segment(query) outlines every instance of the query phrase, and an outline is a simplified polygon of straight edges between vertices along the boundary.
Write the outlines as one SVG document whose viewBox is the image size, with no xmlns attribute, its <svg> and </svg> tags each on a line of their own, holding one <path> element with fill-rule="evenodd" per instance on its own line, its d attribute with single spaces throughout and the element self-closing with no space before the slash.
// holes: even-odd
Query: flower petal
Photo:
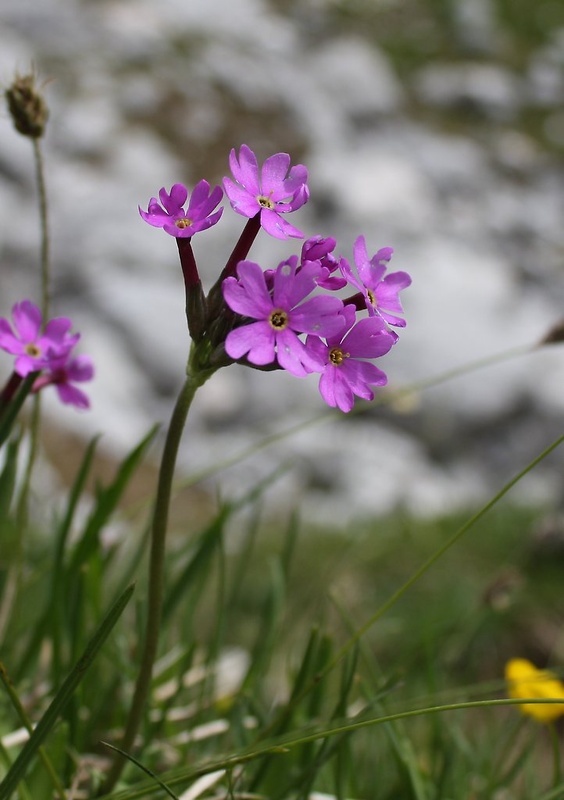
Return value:
<svg viewBox="0 0 564 800">
<path fill-rule="evenodd" d="M 278 153 L 267 158 L 263 165 L 261 173 L 261 190 L 264 195 L 271 196 L 273 200 L 277 201 L 288 197 L 292 192 L 288 192 L 285 188 L 284 183 L 290 164 L 290 155 L 286 153 Z"/>
<path fill-rule="evenodd" d="M 344 307 L 341 299 L 333 296 L 321 295 L 310 298 L 290 312 L 290 324 L 293 329 L 305 333 L 314 334 L 318 336 L 332 336 L 345 330 L 345 319 L 342 313 Z"/>
<path fill-rule="evenodd" d="M 273 330 L 267 322 L 261 321 L 239 327 L 229 332 L 225 342 L 225 350 L 230 357 L 236 360 L 246 355 L 247 359 L 252 363 L 258 365 L 266 365 L 275 362 L 275 335 Z"/>
<path fill-rule="evenodd" d="M 346 413 L 350 411 L 354 405 L 354 396 L 347 382 L 342 379 L 339 369 L 330 365 L 325 370 L 321 376 L 319 383 L 319 390 L 325 402 L 331 407 L 337 407 L 342 411 Z"/>
<path fill-rule="evenodd" d="M 159 197 L 162 205 L 169 215 L 174 216 L 183 211 L 181 210 L 188 196 L 188 190 L 183 184 L 177 183 L 172 186 L 170 193 L 167 193 L 164 187 L 159 191 Z"/>
<path fill-rule="evenodd" d="M 24 353 L 16 358 L 14 365 L 14 371 L 22 377 L 25 377 L 31 373 L 41 369 L 41 359 L 35 359 Z"/>
<path fill-rule="evenodd" d="M 239 160 L 237 160 L 235 149 L 232 149 L 229 158 L 229 162 L 232 174 L 237 182 L 249 193 L 256 196 L 260 193 L 260 188 L 258 176 L 258 165 L 256 157 L 254 153 L 247 145 L 243 144 L 240 148 L 239 155 Z"/>
<path fill-rule="evenodd" d="M 86 355 L 79 355 L 70 361 L 66 368 L 66 372 L 69 380 L 75 382 L 83 382 L 91 380 L 94 376 L 94 365 L 91 358 Z"/>
<path fill-rule="evenodd" d="M 280 239 L 287 239 L 291 237 L 296 238 L 304 238 L 303 232 L 293 226 L 285 220 L 275 211 L 268 209 L 261 209 L 261 225 L 265 231 L 274 237 Z"/>
<path fill-rule="evenodd" d="M 234 311 L 244 316 L 256 319 L 266 319 L 274 307 L 268 291 L 263 271 L 258 264 L 248 261 L 243 261 L 237 266 L 238 280 L 233 277 L 226 278 L 222 286 L 224 298 L 228 306 Z"/>
<path fill-rule="evenodd" d="M 297 377 L 302 377 L 322 369 L 322 362 L 314 350 L 306 346 L 291 329 L 288 328 L 276 334 L 277 360 L 281 367 Z"/>
<path fill-rule="evenodd" d="M 255 194 L 251 194 L 245 189 L 238 186 L 228 178 L 224 178 L 223 181 L 224 188 L 233 210 L 242 215 L 250 218 L 256 215 L 261 209 Z"/>
<path fill-rule="evenodd" d="M 80 409 L 88 409 L 90 406 L 90 401 L 87 395 L 83 391 L 68 383 L 55 384 L 55 385 L 59 398 L 64 404 L 73 405 Z"/>
<path fill-rule="evenodd" d="M 303 165 L 299 164 L 293 166 L 290 171 L 289 175 L 284 182 L 284 189 L 287 196 L 292 196 L 299 192 L 303 193 L 304 187 L 309 198 L 309 192 L 307 189 L 308 169 Z"/>
<path fill-rule="evenodd" d="M 21 339 L 24 343 L 34 342 L 37 337 L 41 326 L 42 316 L 40 309 L 29 300 L 25 300 L 14 305 L 12 311 L 15 327 Z"/>
<path fill-rule="evenodd" d="M 381 318 L 376 316 L 360 319 L 342 340 L 342 348 L 354 358 L 374 358 L 379 357 L 387 353 L 395 343 L 395 339 L 392 333 L 388 331 L 386 324 Z"/>
</svg>

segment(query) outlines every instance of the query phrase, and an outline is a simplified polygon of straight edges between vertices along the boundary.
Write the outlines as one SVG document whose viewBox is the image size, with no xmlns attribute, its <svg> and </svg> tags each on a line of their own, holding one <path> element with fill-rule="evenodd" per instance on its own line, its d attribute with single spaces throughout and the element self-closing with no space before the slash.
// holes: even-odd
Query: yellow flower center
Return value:
<svg viewBox="0 0 564 800">
<path fill-rule="evenodd" d="M 263 208 L 271 210 L 275 209 L 275 205 L 271 198 L 260 194 L 257 198 L 259 205 Z"/>
<path fill-rule="evenodd" d="M 192 225 L 192 221 L 188 218 L 180 218 L 175 221 L 175 224 L 178 228 L 183 229 L 190 227 Z"/>
<path fill-rule="evenodd" d="M 376 296 L 372 290 L 371 289 L 367 289 L 367 295 L 370 303 L 375 309 L 377 305 L 377 301 Z"/>
<path fill-rule="evenodd" d="M 27 355 L 32 356 L 30 357 L 36 358 L 41 355 L 41 351 L 39 347 L 34 343 L 28 343 L 24 348 Z"/>
<path fill-rule="evenodd" d="M 283 330 L 287 327 L 289 320 L 287 312 L 281 309 L 274 309 L 271 313 L 269 317 L 269 323 L 272 328 L 277 331 Z"/>
<path fill-rule="evenodd" d="M 333 347 L 329 352 L 329 362 L 335 366 L 340 366 L 343 364 L 344 360 L 350 357 L 350 353 L 345 353 L 342 349 L 338 347 Z"/>
</svg>

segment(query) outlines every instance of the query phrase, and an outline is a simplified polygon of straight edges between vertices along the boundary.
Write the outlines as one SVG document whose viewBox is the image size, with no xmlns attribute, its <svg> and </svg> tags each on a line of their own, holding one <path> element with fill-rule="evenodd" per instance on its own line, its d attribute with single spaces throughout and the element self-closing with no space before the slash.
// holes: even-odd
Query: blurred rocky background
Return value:
<svg viewBox="0 0 564 800">
<path fill-rule="evenodd" d="M 59 407 L 53 397 L 45 404 L 56 443 L 61 429 L 83 437 L 102 432 L 101 448 L 109 458 L 120 456 L 156 421 L 166 422 L 182 378 L 187 351 L 183 289 L 174 239 L 142 222 L 137 211 L 162 186 L 223 178 L 230 148 L 247 142 L 261 158 L 281 150 L 310 167 L 311 202 L 291 220 L 309 234 L 335 235 L 340 253 L 350 256 L 353 239 L 364 232 L 370 252 L 388 244 L 396 249 L 391 267 L 411 272 L 414 284 L 404 295 L 408 326 L 393 353 L 382 363 L 395 389 L 506 350 L 533 345 L 564 317 L 564 0 L 174 0 L 3 0 L 0 16 L 0 79 L 4 85 L 33 65 L 44 85 L 51 112 L 45 143 L 52 237 L 55 309 L 72 317 L 98 367 L 89 414 Z M 486 498 L 563 430 L 564 350 L 556 345 L 480 369 L 411 396 L 409 403 L 378 406 L 351 417 L 337 416 L 281 440 L 220 475 L 227 496 L 285 463 L 289 467 L 272 492 L 273 502 L 294 503 L 319 520 L 338 521 L 402 506 L 420 513 L 437 513 Z M 231 367 L 220 372 L 198 393 L 180 458 L 187 472 L 213 465 L 271 433 L 326 413 L 315 380 Z M 0 242 L 2 315 L 21 297 L 38 298 L 38 227 L 31 150 L 3 112 L 0 118 Z M 205 282 L 214 281 L 245 221 L 226 209 L 221 224 L 195 238 L 194 247 Z M 564 453 L 557 454 L 519 487 L 521 498 L 559 504 Z M 277 242 L 262 236 L 251 254 L 266 268 L 300 249 L 299 241 Z M 10 370 L 8 355 L 0 368 Z"/>
</svg>

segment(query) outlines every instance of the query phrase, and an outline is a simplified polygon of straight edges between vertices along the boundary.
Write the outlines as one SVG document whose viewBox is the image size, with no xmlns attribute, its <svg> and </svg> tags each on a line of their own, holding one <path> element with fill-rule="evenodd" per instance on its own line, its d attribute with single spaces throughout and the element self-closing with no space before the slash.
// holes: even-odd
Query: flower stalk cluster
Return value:
<svg viewBox="0 0 564 800">
<path fill-rule="evenodd" d="M 211 290 L 205 295 L 191 243 L 192 237 L 218 223 L 224 210 L 218 207 L 223 195 L 222 188 L 200 180 L 190 194 L 184 185 L 176 182 L 168 192 L 164 187 L 139 212 L 144 221 L 176 238 L 185 288 L 187 323 L 192 343 L 187 365 L 187 376 L 172 414 L 162 458 L 152 527 L 146 626 L 140 667 L 120 750 L 130 753 L 149 697 L 153 665 L 157 654 L 163 592 L 165 544 L 173 476 L 178 448 L 189 407 L 197 390 L 217 369 L 236 362 L 260 370 L 283 369 L 297 377 L 319 374 L 319 389 L 325 402 L 346 412 L 352 409 L 355 396 L 372 400 L 373 387 L 386 384 L 386 376 L 372 361 L 388 352 L 399 338 L 392 328 L 405 326 L 398 292 L 411 283 L 407 273 L 384 274 L 393 250 L 385 248 L 369 259 L 363 237 L 359 237 L 354 250 L 357 278 L 346 259 L 334 255 L 336 240 L 315 235 L 304 243 L 300 256 L 291 255 L 275 268 L 265 269 L 247 257 L 261 228 L 276 239 L 304 238 L 304 234 L 284 218 L 308 201 L 307 170 L 303 165 L 291 166 L 289 154 L 281 153 L 268 157 L 260 169 L 256 155 L 244 144 L 237 153 L 232 149 L 229 160 L 233 178 L 224 177 L 223 186 L 233 210 L 248 221 Z M 101 791 L 108 793 L 114 787 L 123 766 L 123 759 L 116 757 Z M 354 295 L 344 300 L 335 293 L 351 285 Z M 364 307 L 368 316 L 357 320 L 358 310 Z"/>
</svg>

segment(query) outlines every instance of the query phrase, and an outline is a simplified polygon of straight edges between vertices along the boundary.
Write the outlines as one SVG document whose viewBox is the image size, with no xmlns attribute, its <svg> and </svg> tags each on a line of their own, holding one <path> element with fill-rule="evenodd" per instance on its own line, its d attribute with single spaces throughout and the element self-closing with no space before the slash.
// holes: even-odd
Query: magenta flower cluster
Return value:
<svg viewBox="0 0 564 800">
<path fill-rule="evenodd" d="M 251 245 L 260 228 L 278 239 L 304 238 L 304 234 L 281 216 L 299 209 L 309 198 L 307 169 L 302 165 L 291 166 L 289 154 L 279 153 L 267 158 L 260 169 L 254 152 L 244 144 L 237 153 L 232 149 L 229 161 L 234 180 L 225 176 L 223 184 L 232 209 L 248 219 L 246 228 L 208 297 L 204 298 L 189 238 L 195 233 L 215 225 L 223 210 L 216 211 L 223 191 L 200 180 L 188 201 L 188 189 L 176 183 L 168 194 L 164 188 L 159 192 L 160 203 L 152 197 L 147 211 L 138 210 L 145 221 L 188 243 L 178 245 L 187 293 L 188 323 L 196 348 L 195 364 L 204 373 L 236 361 L 259 369 L 279 367 L 298 377 L 319 374 L 319 390 L 327 405 L 349 412 L 356 397 L 373 400 L 373 388 L 384 385 L 388 378 L 372 361 L 388 353 L 398 340 L 398 333 L 392 329 L 406 327 L 399 292 L 410 285 L 411 277 L 403 271 L 386 274 L 393 250 L 386 246 L 370 258 L 364 236 L 357 237 L 353 250 L 354 269 L 346 258 L 335 255 L 336 241 L 330 237 L 314 236 L 304 243 L 300 256 L 292 255 L 273 269 L 264 270 L 247 256 Z M 334 293 L 348 288 L 353 293 L 345 299 Z"/>
<path fill-rule="evenodd" d="M 38 373 L 31 389 L 35 392 L 49 385 L 54 385 L 62 402 L 83 409 L 88 408 L 90 403 L 86 394 L 74 384 L 90 381 L 95 373 L 91 359 L 84 355 L 73 355 L 73 351 L 81 335 L 71 333 L 72 322 L 68 317 L 59 317 L 49 320 L 42 329 L 42 315 L 40 309 L 29 300 L 24 300 L 12 307 L 13 328 L 8 319 L 0 318 L 0 348 L 15 356 L 14 369 L 15 375 L 22 379 L 33 373 Z"/>
<path fill-rule="evenodd" d="M 281 367 L 299 378 L 311 373 L 320 373 L 319 390 L 326 403 L 347 413 L 353 408 L 354 396 L 369 400 L 375 397 L 371 387 L 384 385 L 387 381 L 386 375 L 369 360 L 384 356 L 399 339 L 388 325 L 405 326 L 405 320 L 395 315 L 403 310 L 398 295 L 400 289 L 410 284 L 410 277 L 405 273 L 391 273 L 386 280 L 378 254 L 371 260 L 357 260 L 358 254 L 366 253 L 363 237 L 359 237 L 355 245 L 355 264 L 364 281 L 356 279 L 347 261 L 343 257 L 334 264 L 329 260 L 331 250 L 315 260 L 308 260 L 321 245 L 317 238 L 305 242 L 300 262 L 295 256 L 280 264 L 273 274 L 265 273 L 256 263 L 245 261 L 237 266 L 237 277 L 227 277 L 222 285 L 227 306 L 248 321 L 228 332 L 225 344 L 227 354 L 237 360 L 245 357 L 251 364 L 266 365 L 276 360 Z M 359 294 L 365 301 L 369 316 L 357 320 L 357 298 L 351 297 L 348 301 L 331 294 L 313 294 L 317 288 L 342 288 L 343 281 L 360 290 Z M 331 275 L 331 270 L 340 272 L 341 277 Z M 333 248 L 334 240 L 330 240 L 329 248 Z M 300 334 L 306 334 L 305 340 L 300 339 Z"/>
</svg>

